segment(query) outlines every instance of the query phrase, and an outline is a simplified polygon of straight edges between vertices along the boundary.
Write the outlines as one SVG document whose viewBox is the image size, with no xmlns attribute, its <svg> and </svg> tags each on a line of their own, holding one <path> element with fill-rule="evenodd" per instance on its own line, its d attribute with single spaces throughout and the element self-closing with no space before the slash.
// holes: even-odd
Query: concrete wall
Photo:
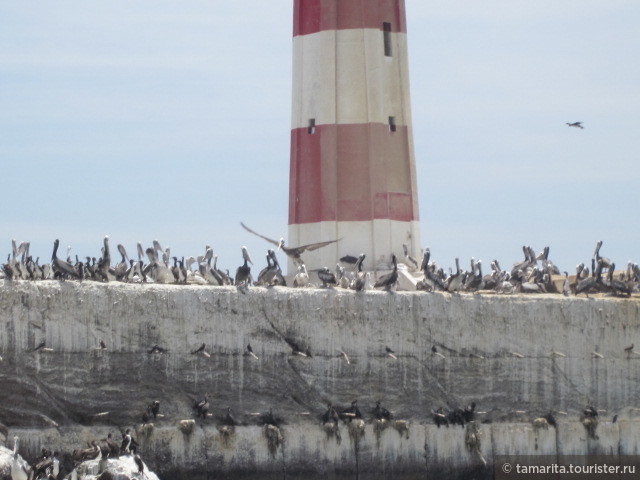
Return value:
<svg viewBox="0 0 640 480">
<path fill-rule="evenodd" d="M 438 293 L 393 293 L 311 289 L 253 288 L 244 293 L 233 288 L 44 282 L 7 282 L 0 290 L 0 421 L 39 445 L 44 431 L 59 432 L 59 442 L 83 447 L 83 441 L 138 424 L 146 405 L 158 398 L 163 415 L 148 438 L 141 433 L 146 463 L 164 479 L 182 472 L 250 472 L 253 465 L 271 472 L 276 478 L 302 471 L 351 476 L 359 471 L 382 478 L 398 478 L 402 473 L 431 468 L 439 472 L 452 466 L 478 468 L 480 460 L 465 449 L 463 428 L 438 429 L 431 423 L 429 411 L 440 406 L 463 406 L 475 400 L 483 440 L 480 454 L 490 463 L 493 453 L 639 452 L 636 403 L 640 392 L 639 358 L 622 350 L 640 337 L 639 302 L 635 299 L 589 299 L 546 296 L 451 295 Z M 328 401 L 347 406 L 355 397 L 366 414 L 378 399 L 398 417 L 411 423 L 409 440 L 390 427 L 377 439 L 370 424 L 357 449 L 344 428 L 341 445 L 326 437 L 317 420 Z M 192 402 L 208 392 L 214 416 L 222 416 L 228 405 L 245 425 L 237 430 L 233 448 L 220 448 L 214 417 L 187 438 L 175 427 L 179 420 L 193 417 Z M 271 409 L 286 421 L 281 460 L 270 455 L 254 414 Z M 588 438 L 577 417 L 588 402 L 602 410 L 597 440 Z M 565 411 L 559 431 L 533 432 L 528 421 L 552 409 Z M 313 358 L 292 355 L 287 339 L 311 350 Z M 146 352 L 155 343 L 168 350 L 165 355 L 151 355 Z M 211 357 L 189 354 L 204 342 Z M 52 351 L 31 352 L 42 339 Z M 244 354 L 249 341 L 260 359 Z M 338 348 L 350 355 L 350 365 L 338 356 Z M 395 350 L 398 361 L 386 356 L 385 346 Z M 446 358 L 431 354 L 433 344 Z M 620 414 L 617 424 L 609 422 L 614 412 Z M 549 357 L 552 351 L 560 351 L 565 357 Z M 109 349 L 97 350 L 101 339 Z"/>
</svg>

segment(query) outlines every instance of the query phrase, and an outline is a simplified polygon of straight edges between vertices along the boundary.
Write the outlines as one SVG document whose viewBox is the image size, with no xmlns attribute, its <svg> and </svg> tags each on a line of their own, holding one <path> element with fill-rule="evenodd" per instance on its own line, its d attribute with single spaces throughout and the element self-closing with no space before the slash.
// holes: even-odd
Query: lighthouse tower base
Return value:
<svg viewBox="0 0 640 480">
<path fill-rule="evenodd" d="M 386 219 L 376 219 L 369 221 L 330 221 L 314 223 L 289 225 L 288 244 L 292 246 L 304 245 L 328 239 L 341 239 L 335 243 L 314 251 L 307 251 L 301 255 L 308 271 L 328 266 L 333 271 L 337 259 L 349 255 L 356 257 L 364 252 L 366 256 L 363 266 L 363 270 L 385 270 L 390 268 L 391 254 L 395 253 L 400 263 L 404 259 L 403 244 L 407 245 L 410 253 L 420 261 L 420 226 L 419 221 L 398 221 Z M 290 261 L 289 268 L 289 273 L 295 273 L 295 265 Z"/>
</svg>

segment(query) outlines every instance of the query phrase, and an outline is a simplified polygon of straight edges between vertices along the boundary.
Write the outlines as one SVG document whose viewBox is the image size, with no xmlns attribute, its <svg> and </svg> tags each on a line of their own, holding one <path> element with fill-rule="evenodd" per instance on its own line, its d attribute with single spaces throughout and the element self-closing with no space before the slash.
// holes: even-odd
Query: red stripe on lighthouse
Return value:
<svg viewBox="0 0 640 480">
<path fill-rule="evenodd" d="M 402 221 L 418 220 L 418 209 L 413 198 L 408 137 L 408 127 L 399 125 L 393 133 L 386 124 L 363 124 L 319 125 L 312 135 L 307 128 L 293 129 L 291 136 L 291 160 L 290 183 L 289 224 L 312 223 L 326 221 L 369 221 L 375 219 L 388 219 Z"/>
<path fill-rule="evenodd" d="M 294 21 L 293 36 L 304 35 L 327 30 L 358 29 L 369 28 L 382 29 L 383 23 L 390 23 L 390 32 L 401 32 L 406 33 L 406 15 L 403 0 L 380 0 L 373 2 L 369 0 L 294 0 Z"/>
</svg>

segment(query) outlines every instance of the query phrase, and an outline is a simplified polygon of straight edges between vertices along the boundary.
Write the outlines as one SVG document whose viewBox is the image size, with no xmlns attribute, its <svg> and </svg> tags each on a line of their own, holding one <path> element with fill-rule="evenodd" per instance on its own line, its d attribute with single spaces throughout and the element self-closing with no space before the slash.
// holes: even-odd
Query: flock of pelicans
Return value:
<svg viewBox="0 0 640 480">
<path fill-rule="evenodd" d="M 233 274 L 217 267 L 217 257 L 210 246 L 206 246 L 203 255 L 186 257 L 171 256 L 170 248 L 163 249 L 156 239 L 146 250 L 141 243 L 137 243 L 137 260 L 130 259 L 123 244 L 116 245 L 121 259 L 114 264 L 108 235 L 98 257 L 71 258 L 71 246 L 63 259 L 58 256 L 59 240 L 54 241 L 51 263 L 42 264 L 29 253 L 29 242 L 16 243 L 12 241 L 12 251 L 0 270 L 0 277 L 9 280 L 25 280 L 68 279 L 144 283 L 250 286 L 288 286 L 275 252 L 282 250 L 297 265 L 297 272 L 292 282 L 293 287 L 315 287 L 301 257 L 304 252 L 318 249 L 338 241 L 333 240 L 295 247 L 286 247 L 283 239 L 276 241 L 260 234 L 241 224 L 245 229 L 275 245 L 277 249 L 268 249 L 266 256 L 267 265 L 254 277 L 251 267 L 253 263 L 246 247 L 242 247 L 242 263 Z M 469 270 L 463 270 L 457 257 L 455 270 L 446 271 L 431 260 L 431 252 L 427 247 L 420 262 L 412 256 L 404 244 L 404 267 L 412 276 L 422 275 L 416 286 L 416 290 L 429 291 L 462 292 L 493 291 L 499 293 L 560 293 L 567 295 L 602 293 L 628 297 L 640 291 L 640 268 L 636 263 L 628 262 L 625 270 L 617 271 L 615 263 L 599 254 L 603 241 L 598 241 L 589 267 L 583 263 L 577 266 L 576 273 L 570 277 L 568 272 L 561 272 L 549 258 L 549 246 L 537 255 L 530 246 L 523 246 L 524 260 L 515 263 L 510 269 L 503 269 L 497 260 L 491 261 L 491 272 L 484 274 L 481 260 L 471 259 Z M 398 283 L 398 259 L 392 253 L 390 271 L 372 283 L 372 272 L 364 270 L 365 253 L 356 257 L 348 254 L 341 258 L 334 271 L 327 267 L 317 270 L 317 278 L 323 287 L 337 286 L 358 291 L 376 288 L 391 290 Z"/>
</svg>

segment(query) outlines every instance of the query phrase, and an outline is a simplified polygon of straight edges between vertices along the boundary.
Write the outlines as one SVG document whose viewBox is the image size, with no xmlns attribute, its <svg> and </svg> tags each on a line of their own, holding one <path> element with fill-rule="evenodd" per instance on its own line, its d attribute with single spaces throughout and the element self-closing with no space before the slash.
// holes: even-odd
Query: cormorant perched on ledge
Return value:
<svg viewBox="0 0 640 480">
<path fill-rule="evenodd" d="M 385 408 L 381 406 L 381 402 L 377 401 L 376 405 L 372 412 L 375 418 L 375 419 L 380 420 L 388 420 L 387 421 L 392 419 L 392 415 L 390 411 Z"/>
<path fill-rule="evenodd" d="M 324 424 L 332 422 L 336 424 L 338 424 L 339 418 L 337 413 L 335 409 L 331 403 L 327 403 L 327 409 L 320 419 L 322 419 L 322 423 Z"/>
<path fill-rule="evenodd" d="M 166 349 L 163 348 L 156 344 L 151 348 L 151 349 L 146 352 L 149 354 L 162 354 L 166 353 Z"/>
<path fill-rule="evenodd" d="M 207 398 L 207 394 L 205 394 L 203 400 L 199 402 L 196 401 L 193 406 L 193 407 L 196 411 L 197 415 L 195 416 L 204 418 L 205 419 L 207 418 L 208 414 L 209 407 L 209 403 Z"/>
<path fill-rule="evenodd" d="M 339 416 L 344 422 L 350 422 L 354 419 L 361 419 L 362 415 L 360 410 L 357 405 L 357 399 L 351 402 L 351 406 L 347 408 L 342 410 Z"/>
</svg>

